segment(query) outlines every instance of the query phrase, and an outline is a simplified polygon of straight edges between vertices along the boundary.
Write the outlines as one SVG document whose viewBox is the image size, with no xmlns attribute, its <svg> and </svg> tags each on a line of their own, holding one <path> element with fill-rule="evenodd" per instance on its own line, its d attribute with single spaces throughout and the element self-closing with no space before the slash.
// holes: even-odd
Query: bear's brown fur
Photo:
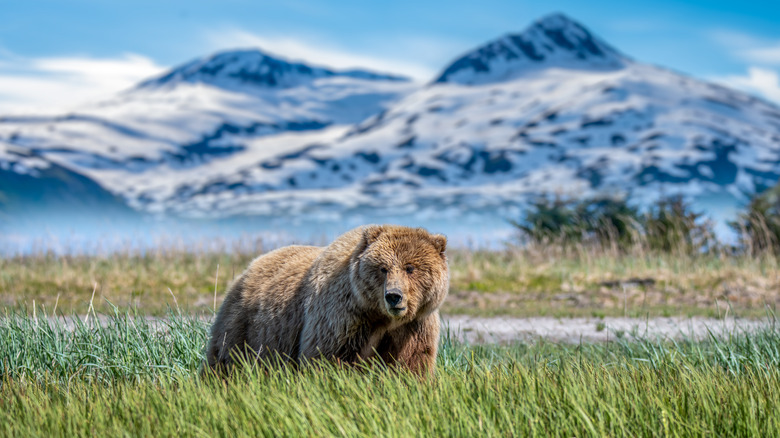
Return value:
<svg viewBox="0 0 780 438">
<path fill-rule="evenodd" d="M 433 372 L 437 352 L 440 324 L 438 309 L 448 292 L 448 269 L 445 255 L 446 237 L 432 234 L 423 229 L 384 225 L 355 228 L 339 237 L 327 247 L 291 246 L 278 249 L 255 259 L 230 288 L 213 325 L 207 351 L 207 363 L 212 368 L 228 366 L 238 357 L 275 360 L 279 358 L 296 363 L 303 359 L 326 358 L 348 363 L 379 356 L 385 363 L 399 365 L 419 373 Z"/>
</svg>

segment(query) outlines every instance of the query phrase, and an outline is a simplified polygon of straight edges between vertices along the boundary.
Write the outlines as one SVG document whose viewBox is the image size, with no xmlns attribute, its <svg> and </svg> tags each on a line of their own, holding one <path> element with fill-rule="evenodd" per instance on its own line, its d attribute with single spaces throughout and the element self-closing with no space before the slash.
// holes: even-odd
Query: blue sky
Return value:
<svg viewBox="0 0 780 438">
<path fill-rule="evenodd" d="M 164 69 L 221 49 L 258 46 L 283 56 L 342 68 L 360 66 L 408 74 L 422 81 L 430 78 L 456 56 L 507 32 L 519 32 L 536 19 L 551 12 L 562 12 L 577 20 L 627 55 L 702 78 L 728 84 L 780 102 L 780 2 L 760 1 L 670 1 L 634 2 L 595 0 L 585 1 L 414 1 L 398 0 L 391 2 L 290 0 L 269 2 L 241 0 L 203 1 L 137 0 L 129 3 L 106 0 L 40 0 L 18 1 L 0 0 L 0 112 L 58 109 L 106 96 Z"/>
</svg>

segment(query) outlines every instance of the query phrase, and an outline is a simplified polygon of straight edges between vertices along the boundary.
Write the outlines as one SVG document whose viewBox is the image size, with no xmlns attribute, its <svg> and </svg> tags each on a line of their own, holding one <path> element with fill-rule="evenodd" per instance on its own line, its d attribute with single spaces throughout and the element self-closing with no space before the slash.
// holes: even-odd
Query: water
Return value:
<svg viewBox="0 0 780 438">
<path fill-rule="evenodd" d="M 47 215 L 14 219 L 0 225 L 0 256 L 8 256 L 47 252 L 58 254 L 109 254 L 113 252 L 142 252 L 155 248 L 202 250 L 227 250 L 238 247 L 251 250 L 267 250 L 290 244 L 304 244 L 325 245 L 339 235 L 351 229 L 366 224 L 383 223 L 427 228 L 430 232 L 448 235 L 449 246 L 473 248 L 499 248 L 512 238 L 514 231 L 511 225 L 503 218 L 486 215 L 475 215 L 454 219 L 423 219 L 406 216 L 373 216 L 364 214 L 345 217 L 335 215 L 326 218 L 310 219 L 303 217 L 243 217 L 219 220 L 181 219 L 109 214 L 92 211 L 88 213 L 72 213 L 52 212 Z"/>
</svg>

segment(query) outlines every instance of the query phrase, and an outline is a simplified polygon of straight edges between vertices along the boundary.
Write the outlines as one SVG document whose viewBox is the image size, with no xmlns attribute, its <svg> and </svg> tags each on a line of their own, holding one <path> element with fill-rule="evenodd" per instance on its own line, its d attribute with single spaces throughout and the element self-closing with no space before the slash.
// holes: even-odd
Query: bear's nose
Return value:
<svg viewBox="0 0 780 438">
<path fill-rule="evenodd" d="M 392 307 L 394 307 L 398 305 L 401 301 L 403 297 L 399 292 L 393 291 L 388 291 L 385 295 L 385 299 L 388 304 Z"/>
</svg>

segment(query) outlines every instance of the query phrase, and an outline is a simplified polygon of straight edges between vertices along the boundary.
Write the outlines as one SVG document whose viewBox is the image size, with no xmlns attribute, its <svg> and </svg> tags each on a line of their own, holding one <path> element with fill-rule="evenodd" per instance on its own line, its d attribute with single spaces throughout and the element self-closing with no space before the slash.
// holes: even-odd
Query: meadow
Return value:
<svg viewBox="0 0 780 438">
<path fill-rule="evenodd" d="M 756 333 L 733 332 L 730 336 L 699 341 L 626 338 L 598 344 L 557 344 L 469 345 L 456 342 L 447 332 L 442 339 L 435 378 L 423 379 L 403 372 L 387 371 L 379 363 L 354 369 L 331 366 L 267 369 L 247 367 L 226 380 L 197 376 L 208 325 L 204 319 L 178 312 L 158 321 L 117 309 L 111 315 L 70 318 L 51 318 L 42 314 L 8 313 L 0 324 L 0 436 L 512 436 L 772 436 L 780 434 L 780 331 L 773 326 Z"/>
<path fill-rule="evenodd" d="M 629 333 L 598 343 L 561 344 L 545 341 L 474 344 L 460 342 L 456 333 L 443 333 L 435 378 L 426 379 L 373 364 L 348 369 L 331 366 L 271 369 L 247 367 L 228 379 L 203 378 L 198 374 L 211 318 L 231 280 L 256 256 L 269 250 L 257 242 L 240 245 L 212 245 L 202 248 L 163 246 L 144 251 L 57 255 L 47 250 L 0 259 L 0 436 L 669 436 L 770 436 L 780 434 L 780 328 L 775 327 L 775 311 L 780 295 L 777 258 L 770 253 L 755 255 L 718 251 L 687 253 L 599 249 L 583 246 L 508 246 L 502 249 L 449 248 L 451 287 L 442 314 L 516 317 L 631 316 L 731 316 L 769 320 L 764 330 L 748 333 L 735 329 L 725 336 L 711 334 L 707 339 L 664 339 Z"/>
<path fill-rule="evenodd" d="M 455 248 L 448 250 L 451 279 L 450 293 L 443 307 L 443 314 L 522 317 L 535 316 L 569 317 L 574 316 L 695 316 L 722 317 L 726 315 L 757 318 L 765 316 L 767 308 L 774 310 L 780 301 L 780 272 L 777 257 L 771 254 L 756 256 L 718 252 L 688 254 L 642 251 L 619 252 L 581 247 L 567 250 L 557 247 L 508 247 L 496 250 Z M 107 254 L 58 255 L 45 251 L 0 259 L 0 307 L 41 306 L 51 312 L 85 314 L 91 305 L 101 311 L 110 311 L 111 305 L 135 309 L 146 315 L 163 315 L 169 307 L 183 309 L 187 313 L 209 315 L 218 307 L 231 280 L 242 271 L 253 258 L 266 251 L 261 244 L 225 245 L 203 248 L 160 247 L 147 251 L 123 251 Z"/>
</svg>

